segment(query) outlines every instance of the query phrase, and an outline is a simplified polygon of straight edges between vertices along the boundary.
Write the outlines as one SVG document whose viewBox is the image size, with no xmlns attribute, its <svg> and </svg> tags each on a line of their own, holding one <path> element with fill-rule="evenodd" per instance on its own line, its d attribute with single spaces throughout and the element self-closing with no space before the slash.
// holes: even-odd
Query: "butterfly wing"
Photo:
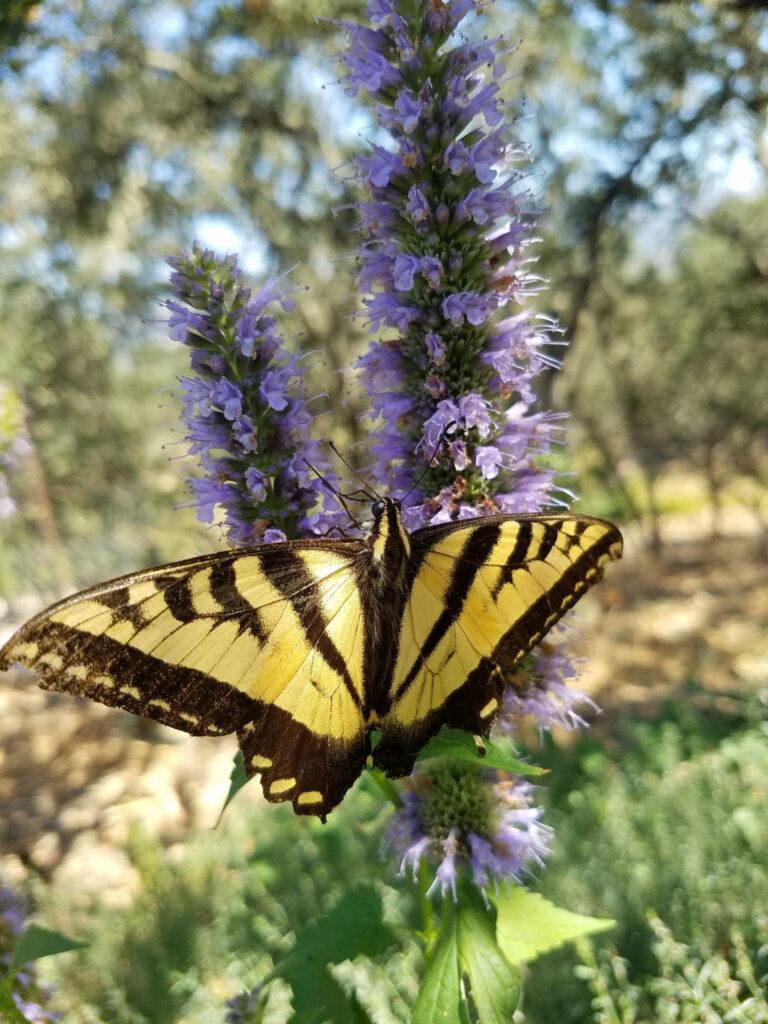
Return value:
<svg viewBox="0 0 768 1024">
<path fill-rule="evenodd" d="M 363 623 L 357 576 L 361 541 L 315 541 L 286 543 L 212 554 L 123 577 L 65 599 L 32 619 L 0 650 L 0 669 L 16 661 L 35 670 L 44 688 L 80 695 L 148 717 L 194 735 L 238 733 L 248 774 L 261 773 L 265 795 L 270 801 L 292 800 L 297 812 L 324 815 L 337 804 L 362 769 L 369 748 L 363 721 Z"/>
<path fill-rule="evenodd" d="M 519 661 L 601 575 L 608 562 L 621 556 L 622 542 L 618 529 L 602 520 L 578 516 L 532 515 L 524 516 L 497 516 L 423 529 L 411 535 L 412 554 L 408 571 L 409 590 L 400 626 L 397 654 L 389 687 L 388 712 L 381 722 L 383 736 L 374 753 L 375 763 L 395 776 L 409 773 L 416 752 L 443 724 L 486 736 L 498 716 L 505 684 L 501 673 Z"/>
</svg>

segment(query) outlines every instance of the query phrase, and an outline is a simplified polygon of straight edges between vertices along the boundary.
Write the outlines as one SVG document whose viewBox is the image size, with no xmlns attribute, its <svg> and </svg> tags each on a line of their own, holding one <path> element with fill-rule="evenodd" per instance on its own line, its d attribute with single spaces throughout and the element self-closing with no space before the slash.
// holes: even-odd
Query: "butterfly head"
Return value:
<svg viewBox="0 0 768 1024">
<path fill-rule="evenodd" d="M 375 500 L 371 506 L 371 511 L 376 525 L 380 522 L 386 513 L 388 518 L 393 514 L 399 521 L 401 512 L 401 504 L 398 500 L 387 497 Z"/>
<path fill-rule="evenodd" d="M 410 545 L 407 532 L 403 525 L 401 517 L 401 503 L 395 499 L 384 497 L 373 502 L 371 508 L 373 523 L 369 539 L 373 554 L 373 564 L 382 568 L 389 574 L 398 575 L 404 560 L 410 553 Z"/>
</svg>

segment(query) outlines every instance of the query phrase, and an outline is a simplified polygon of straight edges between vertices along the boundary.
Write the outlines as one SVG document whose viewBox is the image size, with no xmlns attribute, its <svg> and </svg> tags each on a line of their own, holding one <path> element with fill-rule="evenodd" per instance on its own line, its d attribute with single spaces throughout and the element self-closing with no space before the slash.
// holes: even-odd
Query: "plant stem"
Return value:
<svg viewBox="0 0 768 1024">
<path fill-rule="evenodd" d="M 434 920 L 434 911 L 431 899 L 428 894 L 430 882 L 430 869 L 426 858 L 422 858 L 419 865 L 418 881 L 419 885 L 419 893 L 422 921 L 422 936 L 424 944 L 425 961 L 428 966 L 431 960 L 438 935 Z"/>
<path fill-rule="evenodd" d="M 379 788 L 390 802 L 397 808 L 402 807 L 402 799 L 398 790 L 394 782 L 385 776 L 384 773 L 376 769 L 368 768 L 368 775 Z"/>
</svg>

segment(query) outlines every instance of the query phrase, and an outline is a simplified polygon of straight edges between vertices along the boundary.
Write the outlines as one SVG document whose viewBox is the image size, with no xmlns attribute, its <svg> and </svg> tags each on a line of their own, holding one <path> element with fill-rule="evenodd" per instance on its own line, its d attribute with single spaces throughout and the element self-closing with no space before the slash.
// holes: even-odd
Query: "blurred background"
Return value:
<svg viewBox="0 0 768 1024">
<path fill-rule="evenodd" d="M 543 405 L 569 411 L 568 446 L 555 457 L 582 510 L 618 520 L 627 536 L 627 558 L 580 607 L 579 649 L 588 659 L 580 684 L 604 709 L 587 734 L 526 739 L 531 754 L 552 769 L 541 798 L 558 835 L 551 867 L 532 883 L 568 909 L 617 919 L 617 928 L 587 947 L 549 955 L 532 967 L 521 1022 L 665 1021 L 661 1007 L 699 998 L 683 967 L 693 964 L 742 999 L 768 970 L 768 737 L 765 724 L 768 674 L 768 5 L 754 0 L 498 0 L 485 11 L 486 31 L 522 41 L 508 63 L 520 76 L 520 134 L 531 141 L 541 274 L 551 282 L 538 307 L 560 318 L 569 342 L 562 371 L 540 380 Z M 293 279 L 310 287 L 284 322 L 286 333 L 316 356 L 315 389 L 329 392 L 336 412 L 325 428 L 347 449 L 359 436 L 356 400 L 340 371 L 367 342 L 351 316 L 355 191 L 343 163 L 376 135 L 369 114 L 335 84 L 343 35 L 327 18 L 360 18 L 363 0 L 1 0 L 0 37 L 0 641 L 43 604 L 70 590 L 143 566 L 216 549 L 221 539 L 198 525 L 185 501 L 173 385 L 186 368 L 186 351 L 165 338 L 166 256 L 195 239 L 237 253 L 254 281 L 297 265 Z M 72 698 L 43 695 L 19 672 L 5 675 L 0 696 L 0 881 L 31 890 L 47 921 L 93 944 L 47 967 L 67 1022 L 220 1021 L 222 1000 L 261 977 L 290 935 L 335 898 L 348 877 L 375 872 L 390 885 L 394 872 L 376 852 L 382 819 L 365 784 L 324 829 L 261 803 L 246 789 L 219 830 L 210 831 L 227 786 L 231 741 L 199 741 Z M 384 1021 L 405 1020 L 415 981 L 413 954 L 395 951 L 387 965 L 350 967 L 348 974 Z M 661 977 L 680 989 L 659 995 Z"/>
</svg>

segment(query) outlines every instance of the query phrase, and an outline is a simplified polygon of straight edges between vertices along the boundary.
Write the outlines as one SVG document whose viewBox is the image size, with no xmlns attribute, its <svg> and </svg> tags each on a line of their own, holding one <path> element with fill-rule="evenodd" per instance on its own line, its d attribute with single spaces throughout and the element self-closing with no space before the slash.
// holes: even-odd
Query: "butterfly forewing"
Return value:
<svg viewBox="0 0 768 1024">
<path fill-rule="evenodd" d="M 29 622 L 0 653 L 0 667 L 17 661 L 37 671 L 44 687 L 80 695 L 145 716 L 195 735 L 239 733 L 247 773 L 261 772 L 265 793 L 270 800 L 290 800 L 303 813 L 326 814 L 360 772 L 367 750 L 363 717 L 363 640 L 357 563 L 363 542 L 314 541 L 219 553 L 146 571 L 98 586 L 57 604 Z"/>
<path fill-rule="evenodd" d="M 391 770 L 408 771 L 410 760 L 404 751 L 416 751 L 443 724 L 487 735 L 499 712 L 505 683 L 501 673 L 523 657 L 598 578 L 609 561 L 621 555 L 621 536 L 609 523 L 585 517 L 539 516 L 494 516 L 465 523 L 429 528 L 413 534 L 408 598 L 403 611 L 394 666 L 389 686 L 390 708 L 382 723 L 385 740 L 375 753 L 378 764 Z"/>
</svg>

